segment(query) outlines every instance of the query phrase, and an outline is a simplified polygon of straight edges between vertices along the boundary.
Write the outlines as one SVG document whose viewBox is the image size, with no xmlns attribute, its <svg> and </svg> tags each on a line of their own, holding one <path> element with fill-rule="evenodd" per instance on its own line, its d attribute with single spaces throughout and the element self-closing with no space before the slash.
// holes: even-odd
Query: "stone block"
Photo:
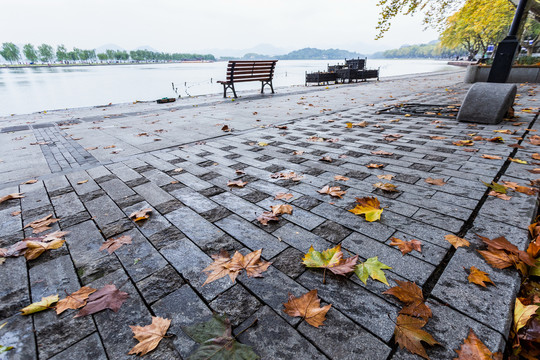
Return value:
<svg viewBox="0 0 540 360">
<path fill-rule="evenodd" d="M 483 124 L 499 124 L 503 119 L 514 102 L 518 87 L 514 84 L 486 83 L 475 83 L 470 87 L 458 113 L 457 120 L 461 122 L 471 122 Z"/>
<path fill-rule="evenodd" d="M 220 295 L 209 304 L 213 311 L 219 314 L 225 315 L 231 321 L 231 325 L 235 327 L 239 325 L 248 318 L 263 305 L 241 285 L 237 284 L 232 287 Z"/>
</svg>

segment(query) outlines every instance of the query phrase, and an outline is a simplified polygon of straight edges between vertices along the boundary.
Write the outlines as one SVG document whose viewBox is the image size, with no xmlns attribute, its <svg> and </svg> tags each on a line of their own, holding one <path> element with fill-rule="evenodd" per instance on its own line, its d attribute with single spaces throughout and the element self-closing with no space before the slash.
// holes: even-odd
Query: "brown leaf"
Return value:
<svg viewBox="0 0 540 360">
<path fill-rule="evenodd" d="M 422 290 L 418 285 L 413 282 L 395 280 L 398 285 L 382 293 L 394 296 L 406 305 L 404 307 L 400 312 L 400 314 L 420 317 L 427 321 L 432 316 L 432 312 L 428 305 L 424 301 Z"/>
<path fill-rule="evenodd" d="M 461 140 L 453 142 L 453 145 L 460 146 L 470 146 L 474 145 L 474 144 L 473 140 Z"/>
<path fill-rule="evenodd" d="M 90 180 L 84 180 L 77 182 L 77 184 L 83 184 L 88 182 Z"/>
<path fill-rule="evenodd" d="M 334 180 L 337 181 L 348 181 L 349 179 L 350 178 L 343 176 L 339 175 L 335 175 L 337 176 L 334 176 Z"/>
<path fill-rule="evenodd" d="M 47 250 L 58 249 L 63 245 L 65 241 L 64 239 L 57 238 L 49 242 L 33 241 L 26 241 L 26 247 L 27 249 L 24 255 L 27 260 L 33 260 L 40 256 L 40 255 Z"/>
<path fill-rule="evenodd" d="M 528 254 L 524 251 L 519 250 L 515 245 L 511 243 L 503 236 L 498 237 L 491 240 L 489 238 L 481 236 L 477 234 L 478 237 L 488 246 L 488 250 L 490 249 L 501 250 L 517 255 L 521 261 L 530 266 L 535 265 L 535 259 Z"/>
<path fill-rule="evenodd" d="M 117 312 L 125 301 L 129 298 L 129 294 L 118 290 L 114 284 L 110 284 L 103 287 L 90 295 L 87 300 L 87 304 L 79 311 L 75 318 L 94 314 L 106 309 L 110 309 Z"/>
<path fill-rule="evenodd" d="M 392 180 L 394 176 L 395 175 L 386 174 L 388 175 L 377 175 L 377 178 L 387 180 Z"/>
<path fill-rule="evenodd" d="M 480 150 L 478 149 L 468 148 L 464 148 L 463 151 L 468 152 L 477 152 Z"/>
<path fill-rule="evenodd" d="M 135 222 L 148 219 L 153 210 L 150 208 L 146 208 L 138 211 L 136 211 L 130 214 L 129 217 L 131 219 Z"/>
<path fill-rule="evenodd" d="M 262 251 L 262 249 L 259 249 L 244 256 L 239 252 L 237 250 L 231 259 L 227 251 L 223 250 L 218 254 L 211 256 L 215 261 L 203 270 L 203 271 L 207 273 L 207 278 L 203 285 L 203 286 L 228 275 L 233 283 L 242 270 L 245 270 L 248 277 L 262 277 L 262 273 L 266 271 L 271 264 L 271 262 L 267 262 L 260 259 Z"/>
<path fill-rule="evenodd" d="M 493 354 L 483 343 L 476 335 L 472 329 L 470 329 L 468 336 L 464 341 L 459 350 L 455 350 L 458 355 L 458 358 L 454 358 L 454 360 L 491 360 L 502 359 L 502 354 L 498 353 Z"/>
<path fill-rule="evenodd" d="M 397 246 L 402 253 L 402 255 L 409 253 L 414 250 L 421 252 L 421 242 L 418 240 L 414 239 L 409 241 L 406 241 L 393 237 L 392 236 L 390 245 L 393 246 Z"/>
<path fill-rule="evenodd" d="M 330 156 L 325 156 L 323 157 L 322 157 L 318 160 L 320 161 L 331 162 L 333 161 Z"/>
<path fill-rule="evenodd" d="M 365 166 L 368 168 L 382 168 L 386 165 L 382 164 L 377 164 L 371 163 Z"/>
<path fill-rule="evenodd" d="M 155 349 L 159 343 L 165 336 L 172 320 L 159 317 L 152 316 L 152 324 L 145 326 L 130 326 L 134 334 L 134 338 L 140 342 L 132 348 L 128 354 L 129 355 L 135 354 L 142 356 Z"/>
<path fill-rule="evenodd" d="M 371 154 L 375 155 L 388 156 L 394 155 L 393 153 L 381 150 L 377 150 L 379 151 L 371 151 Z"/>
<path fill-rule="evenodd" d="M 241 180 L 237 180 L 233 181 L 234 180 L 229 180 L 227 184 L 227 186 L 232 187 L 238 187 L 243 188 L 246 184 L 247 186 L 248 182 L 245 182 Z"/>
<path fill-rule="evenodd" d="M 90 294 L 94 293 L 97 290 L 90 287 L 85 286 L 74 292 L 66 296 L 66 298 L 59 300 L 56 307 L 56 311 L 57 315 L 63 312 L 68 309 L 78 309 L 86 305 L 87 300 Z"/>
<path fill-rule="evenodd" d="M 434 185 L 441 186 L 445 185 L 446 183 L 443 178 L 435 179 L 428 177 L 425 181 L 426 183 Z"/>
<path fill-rule="evenodd" d="M 271 206 L 272 213 L 276 216 L 278 215 L 287 214 L 292 214 L 293 208 L 291 205 L 285 204 L 281 204 L 277 205 Z"/>
<path fill-rule="evenodd" d="M 13 199 L 17 199 L 24 198 L 23 193 L 11 193 L 13 194 L 9 194 L 2 197 L 0 197 L 0 204 L 6 201 Z"/>
<path fill-rule="evenodd" d="M 107 145 L 109 146 L 104 146 L 103 149 L 107 149 L 116 148 L 116 145 Z"/>
<path fill-rule="evenodd" d="M 495 285 L 489 277 L 488 274 L 480 270 L 474 266 L 471 266 L 470 271 L 470 275 L 469 273 L 468 279 L 470 283 L 474 283 L 484 287 L 486 287 L 486 282 L 490 283 L 494 285 Z"/>
<path fill-rule="evenodd" d="M 540 155 L 539 153 L 535 153 L 531 155 L 532 159 L 536 160 L 540 160 Z"/>
<path fill-rule="evenodd" d="M 22 183 L 21 184 L 21 185 L 28 184 L 33 184 L 37 182 L 39 180 L 33 179 L 31 180 L 26 181 Z"/>
<path fill-rule="evenodd" d="M 122 246 L 127 244 L 131 244 L 132 242 L 132 237 L 128 235 L 123 235 L 123 236 L 116 238 L 112 238 L 108 240 L 102 244 L 99 250 L 101 251 L 103 250 L 107 250 L 109 254 L 111 254 Z"/>
<path fill-rule="evenodd" d="M 294 195 L 290 193 L 277 193 L 274 199 L 277 200 L 285 200 L 287 201 L 291 199 Z"/>
<path fill-rule="evenodd" d="M 232 130 L 228 125 L 224 125 L 221 129 L 222 131 L 227 132 L 231 132 Z"/>
<path fill-rule="evenodd" d="M 301 317 L 306 320 L 307 323 L 315 327 L 321 326 L 326 319 L 325 315 L 331 307 L 331 303 L 323 307 L 320 307 L 320 300 L 317 295 L 317 290 L 312 290 L 296 299 L 290 292 L 288 298 L 288 302 L 284 304 L 285 308 L 283 311 L 290 316 L 295 317 Z"/>
<path fill-rule="evenodd" d="M 321 268 L 330 270 L 333 273 L 337 275 L 346 275 L 354 271 L 358 261 L 358 255 L 344 259 L 340 244 L 339 244 L 333 248 L 328 249 L 321 252 L 317 251 L 311 246 L 308 252 L 304 256 L 302 262 L 306 267 L 313 268 Z"/>
<path fill-rule="evenodd" d="M 420 356 L 426 359 L 429 359 L 424 347 L 421 345 L 421 340 L 430 345 L 435 345 L 439 343 L 427 332 L 421 329 L 426 324 L 425 320 L 404 315 L 398 315 L 396 322 L 396 327 L 394 333 L 395 337 L 395 341 L 399 344 L 400 348 L 405 348 L 412 353 Z"/>
<path fill-rule="evenodd" d="M 445 236 L 445 240 L 446 240 L 451 243 L 454 247 L 456 249 L 462 246 L 469 247 L 470 245 L 469 241 L 466 240 L 466 239 L 458 237 L 452 234 L 450 234 Z"/>
<path fill-rule="evenodd" d="M 502 158 L 501 156 L 489 155 L 484 154 L 480 157 L 487 159 L 497 160 L 501 160 Z"/>
<path fill-rule="evenodd" d="M 305 151 L 295 151 L 294 150 L 293 155 L 303 155 Z"/>
<path fill-rule="evenodd" d="M 17 216 L 21 214 L 21 211 L 15 211 L 11 213 L 11 216 Z"/>
<path fill-rule="evenodd" d="M 36 234 L 40 233 L 44 231 L 49 230 L 51 229 L 50 225 L 55 222 L 59 221 L 59 219 L 53 218 L 53 214 L 50 214 L 40 219 L 34 221 L 30 223 L 23 227 L 26 228 L 30 227 L 33 229 L 33 233 Z"/>
<path fill-rule="evenodd" d="M 257 217 L 257 219 L 262 225 L 267 226 L 269 221 L 279 221 L 279 218 L 269 211 L 266 211 Z"/>
<path fill-rule="evenodd" d="M 507 201 L 511 199 L 512 197 L 506 194 L 499 193 L 495 191 L 491 190 L 488 194 L 489 196 L 493 196 L 501 199 Z"/>
<path fill-rule="evenodd" d="M 378 182 L 378 183 L 373 184 L 373 187 L 380 189 L 387 192 L 399 192 L 399 190 L 397 190 L 397 186 L 389 183 Z"/>
<path fill-rule="evenodd" d="M 332 196 L 333 197 L 343 198 L 342 197 L 345 193 L 346 195 L 346 191 L 342 191 L 340 187 L 330 187 L 327 185 L 320 190 L 317 191 L 322 194 L 327 194 Z"/>
<path fill-rule="evenodd" d="M 536 135 L 532 135 L 529 139 L 529 142 L 533 145 L 540 145 L 540 136 Z"/>
<path fill-rule="evenodd" d="M 540 256 L 540 242 L 534 240 L 530 242 L 528 247 L 526 251 L 530 256 L 536 259 L 537 258 Z"/>
<path fill-rule="evenodd" d="M 501 250 L 478 250 L 478 251 L 490 265 L 494 267 L 499 269 L 503 269 L 514 265 L 516 260 L 517 260 L 517 256 L 513 255 Z"/>
<path fill-rule="evenodd" d="M 243 175 L 246 173 L 242 170 L 238 169 L 234 171 L 236 172 L 235 173 L 238 175 Z"/>
<path fill-rule="evenodd" d="M 448 138 L 444 136 L 431 136 L 429 137 L 433 140 L 442 140 Z"/>
</svg>

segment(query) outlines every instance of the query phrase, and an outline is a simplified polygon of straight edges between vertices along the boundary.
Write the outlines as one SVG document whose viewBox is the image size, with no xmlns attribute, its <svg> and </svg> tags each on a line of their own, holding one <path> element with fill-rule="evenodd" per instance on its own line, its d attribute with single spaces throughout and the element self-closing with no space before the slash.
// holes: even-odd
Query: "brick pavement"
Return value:
<svg viewBox="0 0 540 360">
<path fill-rule="evenodd" d="M 196 136 L 191 143 L 107 158 L 87 156 L 75 139 L 78 125 L 65 130 L 75 135 L 62 135 L 58 126 L 39 131 L 44 140 L 54 142 L 60 155 L 53 155 L 61 169 L 44 170 L 36 184 L 16 185 L 12 178 L 0 185 L 0 195 L 22 191 L 26 197 L 0 204 L 0 246 L 7 246 L 31 234 L 22 226 L 51 213 L 61 220 L 52 229 L 68 231 L 66 245 L 27 262 L 22 258 L 8 258 L 0 268 L 0 318 L 8 323 L 0 332 L 0 344 L 13 347 L 6 359 L 123 359 L 136 342 L 128 325 L 148 325 L 153 315 L 172 319 L 169 335 L 146 359 L 186 359 L 196 346 L 181 328 L 207 319 L 213 311 L 228 314 L 237 334 L 257 317 L 258 325 L 239 335 L 239 341 L 250 345 L 262 359 L 414 359 L 414 355 L 399 349 L 393 342 L 394 322 L 401 305 L 393 297 L 381 294 L 389 287 L 370 279 L 366 286 L 355 276 L 347 278 L 328 275 L 324 286 L 320 272 L 304 268 L 300 259 L 312 244 L 318 251 L 341 243 L 346 252 L 359 255 L 362 261 L 373 256 L 393 268 L 387 274 L 391 287 L 398 280 L 414 281 L 421 286 L 434 315 L 425 327 L 442 345 L 427 349 L 432 359 L 449 359 L 472 327 L 492 351 L 504 350 L 511 322 L 511 311 L 520 280 L 515 271 L 492 269 L 475 250 L 483 247 L 474 233 L 492 238 L 502 235 L 522 249 L 528 244 L 527 227 L 536 212 L 536 198 L 515 192 L 509 202 L 489 196 L 482 182 L 512 180 L 524 185 L 536 176 L 527 171 L 533 167 L 504 160 L 509 156 L 529 161 L 536 148 L 525 140 L 540 127 L 534 113 L 519 111 L 537 104 L 534 87 L 522 85 L 516 111 L 524 125 L 473 126 L 443 118 L 375 114 L 386 105 L 402 101 L 443 104 L 460 103 L 468 86 L 446 78 L 447 87 L 430 87 L 407 96 L 365 101 L 357 92 L 386 86 L 386 90 L 409 92 L 410 79 L 377 84 L 362 84 L 288 96 L 239 99 L 238 103 L 245 102 L 244 113 L 228 101 L 199 109 L 200 115 L 228 121 L 235 128 L 231 113 L 247 118 L 254 106 L 273 109 L 278 118 L 256 129 L 253 125 L 224 136 Z M 57 316 L 51 310 L 23 318 L 17 310 L 48 295 L 71 293 L 84 285 L 97 287 L 112 283 L 130 295 L 118 313 L 107 311 L 74 320 L 72 310 Z M 245 253 L 262 248 L 263 259 L 274 262 L 262 279 L 240 276 L 234 285 L 227 277 L 202 287 L 206 277 L 202 270 L 213 261 L 210 256 L 223 249 Z M 323 327 L 315 328 L 282 312 L 289 292 L 297 296 L 316 288 L 323 304 L 333 304 Z M 293 214 L 264 227 L 255 218 L 281 200 L 273 200 L 277 192 L 292 192 Z M 369 223 L 346 210 L 354 208 L 354 197 L 377 196 L 385 208 L 380 222 Z M 468 282 L 463 266 L 473 265 L 489 273 L 497 287 L 481 288 Z M 506 143 L 475 142 L 478 153 L 466 152 L 451 142 L 468 138 L 471 132 L 487 138 L 501 135 Z M 397 248 L 388 246 L 392 237 L 422 240 L 422 253 L 414 252 L 403 256 Z M 98 249 L 107 238 L 129 234 L 134 240 L 111 255 Z M 400 192 L 388 194 L 372 187 L 380 174 L 392 174 Z M 313 112 L 307 103 L 300 106 L 310 113 L 287 116 L 285 110 L 308 96 L 316 97 Z M 472 247 L 455 250 L 443 237 L 449 233 L 467 237 Z M 131 212 L 148 207 L 154 209 L 149 221 L 135 224 L 127 217 Z M 348 192 L 341 200 L 316 192 L 325 185 L 339 186 Z M 272 179 L 271 173 L 291 170 L 304 176 L 301 181 Z M 425 183 L 426 177 L 443 178 L 448 184 L 438 187 Z M 236 179 L 247 181 L 246 188 L 229 188 L 226 181 Z M 343 94 L 360 99 L 361 104 L 343 106 Z M 346 128 L 345 122 L 368 121 L 368 127 Z M 338 142 L 308 142 L 311 137 L 338 138 Z M 384 141 L 385 134 L 403 134 L 396 142 Z M 373 156 L 372 150 L 388 150 L 393 156 Z M 512 135 L 494 133 L 495 128 L 518 131 Z M 502 160 L 481 159 L 481 154 L 500 155 Z M 334 182 L 334 175 L 348 176 L 350 181 Z M 367 169 L 369 163 L 385 164 L 383 169 Z M 171 141 L 182 134 L 168 130 Z M 318 161 L 322 156 L 331 156 L 332 163 Z M 519 149 L 506 146 L 516 142 L 525 148 Z M 275 128 L 274 123 L 287 124 L 287 129 Z M 432 135 L 446 136 L 444 140 L 431 140 Z M 246 175 L 235 174 L 241 168 Z"/>
</svg>

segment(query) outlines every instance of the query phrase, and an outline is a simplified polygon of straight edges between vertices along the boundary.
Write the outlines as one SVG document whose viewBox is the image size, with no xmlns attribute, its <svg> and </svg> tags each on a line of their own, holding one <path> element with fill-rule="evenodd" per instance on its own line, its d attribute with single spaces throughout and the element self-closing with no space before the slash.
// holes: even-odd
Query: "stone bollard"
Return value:
<svg viewBox="0 0 540 360">
<path fill-rule="evenodd" d="M 513 104 L 517 91 L 517 86 L 514 84 L 488 83 L 475 83 L 470 88 L 464 100 L 456 119 L 461 122 L 467 122 L 487 124 L 497 124 L 501 122 Z"/>
</svg>

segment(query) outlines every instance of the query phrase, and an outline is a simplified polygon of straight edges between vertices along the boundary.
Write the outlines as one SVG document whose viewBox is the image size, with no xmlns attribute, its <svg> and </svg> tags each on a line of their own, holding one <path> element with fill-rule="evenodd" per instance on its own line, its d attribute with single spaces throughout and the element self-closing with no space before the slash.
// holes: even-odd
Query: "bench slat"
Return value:
<svg viewBox="0 0 540 360">
<path fill-rule="evenodd" d="M 274 69 L 278 60 L 264 60 L 258 61 L 238 60 L 240 61 L 233 60 L 228 62 L 226 80 L 224 81 L 219 81 L 217 82 L 224 85 L 224 97 L 226 97 L 226 92 L 227 88 L 231 88 L 236 98 L 236 94 L 233 83 L 237 82 L 261 81 L 262 86 L 261 93 L 263 93 L 264 87 L 265 85 L 269 85 L 273 93 L 272 79 L 274 74 Z"/>
</svg>

